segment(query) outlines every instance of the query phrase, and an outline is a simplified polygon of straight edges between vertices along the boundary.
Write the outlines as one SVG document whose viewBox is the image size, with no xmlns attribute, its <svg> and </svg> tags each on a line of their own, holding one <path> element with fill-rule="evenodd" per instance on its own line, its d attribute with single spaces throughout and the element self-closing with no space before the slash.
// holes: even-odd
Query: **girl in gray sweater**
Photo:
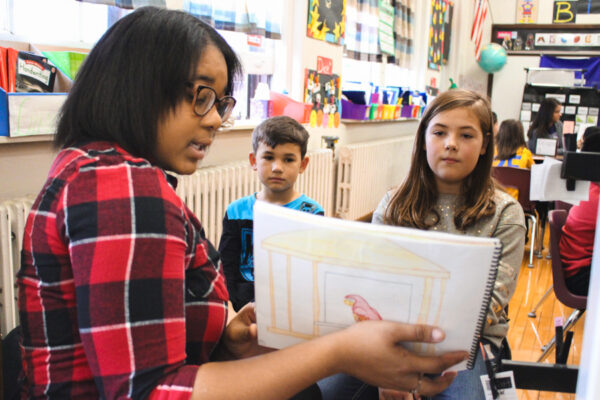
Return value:
<svg viewBox="0 0 600 400">
<path fill-rule="evenodd" d="M 402 185 L 386 194 L 373 215 L 373 223 L 386 224 L 475 236 L 500 238 L 503 246 L 497 278 L 482 340 L 486 349 L 492 352 L 495 359 L 502 352 L 508 328 L 507 305 L 514 291 L 523 253 L 525 233 L 524 216 L 521 206 L 514 198 L 496 189 L 491 173 L 494 150 L 491 109 L 488 101 L 475 92 L 455 89 L 441 94 L 428 106 L 418 128 L 409 173 Z M 461 371 L 450 387 L 434 399 L 480 399 L 485 398 L 480 378 L 486 371 L 482 355 L 478 354 L 474 369 Z M 380 390 L 385 398 L 402 398 L 398 392 Z"/>
</svg>

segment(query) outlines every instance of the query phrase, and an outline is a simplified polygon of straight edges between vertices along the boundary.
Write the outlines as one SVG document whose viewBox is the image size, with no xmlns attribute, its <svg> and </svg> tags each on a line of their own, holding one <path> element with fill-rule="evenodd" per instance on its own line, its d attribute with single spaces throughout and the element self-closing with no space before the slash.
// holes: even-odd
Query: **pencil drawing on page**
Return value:
<svg viewBox="0 0 600 400">
<path fill-rule="evenodd" d="M 489 297 L 488 288 L 495 278 L 495 257 L 499 244 L 497 240 L 371 224 L 310 215 L 258 201 L 254 209 L 254 254 L 255 296 L 259 344 L 270 347 L 281 348 L 318 337 L 366 320 L 388 320 L 411 323 L 419 323 L 440 326 L 446 333 L 446 341 L 433 345 L 407 345 L 415 350 L 427 354 L 451 350 L 465 350 L 471 348 L 485 315 L 486 301 Z"/>
</svg>

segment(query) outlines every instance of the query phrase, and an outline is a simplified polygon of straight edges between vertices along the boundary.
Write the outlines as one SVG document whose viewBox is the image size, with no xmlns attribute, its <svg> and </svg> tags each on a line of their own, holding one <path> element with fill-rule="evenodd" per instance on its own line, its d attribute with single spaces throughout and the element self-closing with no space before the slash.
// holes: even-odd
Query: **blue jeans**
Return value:
<svg viewBox="0 0 600 400">
<path fill-rule="evenodd" d="M 337 374 L 324 379 L 317 383 L 321 391 L 323 400 L 378 400 L 378 388 L 369 385 L 351 376 L 343 374 Z M 443 392 L 430 398 L 434 400 L 484 400 L 485 396 L 480 377 L 482 375 L 487 375 L 487 370 L 481 353 L 478 351 L 473 370 L 468 370 L 460 371 L 450 386 Z M 503 358 L 509 358 L 510 351 L 508 348 L 500 350 L 491 345 L 491 350 L 496 360 L 500 357 Z"/>
<path fill-rule="evenodd" d="M 450 386 L 443 392 L 431 398 L 433 400 L 448 400 L 452 399 L 469 400 L 484 400 L 485 396 L 480 377 L 482 375 L 487 375 L 487 372 L 483 358 L 480 352 L 478 352 L 473 370 L 466 370 L 460 371 Z"/>
<path fill-rule="evenodd" d="M 352 376 L 344 374 L 337 374 L 323 379 L 317 382 L 317 384 L 320 388 L 323 400 L 378 400 L 378 388 L 367 384 Z"/>
</svg>

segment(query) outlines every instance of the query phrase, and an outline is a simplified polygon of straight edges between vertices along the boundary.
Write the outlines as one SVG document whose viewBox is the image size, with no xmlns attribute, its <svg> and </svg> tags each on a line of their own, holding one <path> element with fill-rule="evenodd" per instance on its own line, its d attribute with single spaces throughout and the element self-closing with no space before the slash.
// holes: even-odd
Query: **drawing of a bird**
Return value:
<svg viewBox="0 0 600 400">
<path fill-rule="evenodd" d="M 381 316 L 376 309 L 369 305 L 369 304 L 364 298 L 359 295 L 353 294 L 349 294 L 344 297 L 344 303 L 352 307 L 352 311 L 354 320 L 358 322 L 366 320 L 382 320 Z"/>
</svg>

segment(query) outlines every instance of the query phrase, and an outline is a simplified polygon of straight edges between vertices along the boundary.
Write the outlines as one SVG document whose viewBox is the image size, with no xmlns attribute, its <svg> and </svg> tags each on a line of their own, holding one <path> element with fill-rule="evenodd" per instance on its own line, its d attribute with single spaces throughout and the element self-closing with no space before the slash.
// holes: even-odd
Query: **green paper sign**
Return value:
<svg viewBox="0 0 600 400">
<path fill-rule="evenodd" d="M 395 48 L 393 28 L 394 22 L 394 8 L 390 4 L 389 0 L 379 0 L 378 8 L 379 10 L 379 41 L 381 52 L 390 55 L 395 55 Z"/>
</svg>

